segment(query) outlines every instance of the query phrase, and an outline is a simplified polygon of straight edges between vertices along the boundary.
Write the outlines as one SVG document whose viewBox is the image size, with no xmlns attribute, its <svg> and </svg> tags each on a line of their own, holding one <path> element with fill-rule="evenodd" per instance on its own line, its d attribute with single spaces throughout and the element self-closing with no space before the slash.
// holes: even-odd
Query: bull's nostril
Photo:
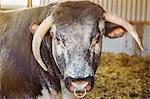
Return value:
<svg viewBox="0 0 150 99">
<path fill-rule="evenodd" d="M 90 76 L 86 78 L 73 78 L 69 77 L 65 78 L 65 85 L 68 90 L 68 91 L 73 92 L 74 92 L 74 89 L 76 89 L 77 93 L 80 92 L 84 91 L 86 89 L 87 92 L 91 91 L 93 89 L 94 85 L 94 77 Z"/>
</svg>

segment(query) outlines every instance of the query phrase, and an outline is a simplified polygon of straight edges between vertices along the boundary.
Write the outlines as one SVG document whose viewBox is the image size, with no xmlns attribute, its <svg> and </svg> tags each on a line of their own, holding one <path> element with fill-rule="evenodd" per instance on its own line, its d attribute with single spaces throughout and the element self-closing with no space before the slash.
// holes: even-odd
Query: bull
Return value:
<svg viewBox="0 0 150 99">
<path fill-rule="evenodd" d="M 94 76 L 99 63 L 100 63 L 100 58 L 102 46 L 102 37 L 117 38 L 123 36 L 127 32 L 131 34 L 136 41 L 142 51 L 143 49 L 141 42 L 136 31 L 128 22 L 121 18 L 106 11 L 100 6 L 89 1 L 67 1 L 65 2 L 50 4 L 44 7 L 31 8 L 27 9 L 5 12 L 0 11 L 0 99 L 58 99 L 72 99 L 76 97 L 81 98 L 85 96 L 87 92 L 91 91 L 94 86 Z"/>
</svg>

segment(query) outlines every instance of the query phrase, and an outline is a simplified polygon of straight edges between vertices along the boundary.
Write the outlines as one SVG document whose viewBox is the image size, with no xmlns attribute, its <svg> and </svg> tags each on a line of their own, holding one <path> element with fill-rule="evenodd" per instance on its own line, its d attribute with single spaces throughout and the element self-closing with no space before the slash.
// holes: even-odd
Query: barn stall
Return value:
<svg viewBox="0 0 150 99">
<path fill-rule="evenodd" d="M 133 38 L 132 38 L 130 34 L 126 34 L 121 38 L 114 39 L 104 38 L 103 41 L 103 47 L 102 60 L 96 74 L 96 83 L 93 91 L 89 93 L 88 94 L 84 99 L 119 99 L 130 99 L 134 98 L 141 99 L 146 99 L 150 98 L 150 43 L 149 45 L 150 37 L 150 0 L 90 0 L 93 2 L 98 4 L 102 6 L 110 12 L 111 12 L 124 18 L 130 22 L 136 29 L 143 43 L 144 48 L 144 52 L 141 52 Z M 53 2 L 52 0 L 14 0 L 12 3 L 11 0 L 0 0 L 0 4 L 1 10 L 12 9 L 16 9 L 24 7 L 28 7 L 43 6 Z"/>
</svg>

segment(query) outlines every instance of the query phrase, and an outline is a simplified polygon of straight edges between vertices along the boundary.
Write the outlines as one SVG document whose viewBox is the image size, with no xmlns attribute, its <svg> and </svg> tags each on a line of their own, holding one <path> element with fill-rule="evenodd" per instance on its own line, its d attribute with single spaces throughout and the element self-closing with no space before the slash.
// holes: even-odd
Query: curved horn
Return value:
<svg viewBox="0 0 150 99">
<path fill-rule="evenodd" d="M 144 50 L 144 49 L 138 35 L 136 31 L 132 25 L 130 24 L 125 20 L 120 17 L 107 12 L 106 11 L 103 15 L 105 18 L 105 20 L 119 25 L 126 29 L 133 37 L 136 41 L 142 51 Z"/>
<path fill-rule="evenodd" d="M 46 71 L 47 71 L 47 68 L 45 64 L 44 64 L 40 54 L 40 48 L 42 40 L 47 32 L 50 28 L 52 25 L 54 21 L 51 15 L 45 19 L 40 25 L 36 32 L 35 32 L 32 43 L 32 48 L 33 54 L 35 58 L 42 68 Z"/>
</svg>

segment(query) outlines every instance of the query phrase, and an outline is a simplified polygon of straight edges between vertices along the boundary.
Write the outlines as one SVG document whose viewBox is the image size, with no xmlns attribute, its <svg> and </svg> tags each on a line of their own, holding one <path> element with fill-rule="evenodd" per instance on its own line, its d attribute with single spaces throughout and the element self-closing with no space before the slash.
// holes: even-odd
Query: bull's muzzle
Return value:
<svg viewBox="0 0 150 99">
<path fill-rule="evenodd" d="M 88 92 L 92 90 L 94 85 L 94 77 L 90 76 L 89 77 L 83 78 L 75 78 L 67 77 L 65 80 L 65 85 L 68 90 L 73 93 L 74 93 L 75 96 L 79 98 L 83 98 L 86 94 L 86 92 Z"/>
</svg>

